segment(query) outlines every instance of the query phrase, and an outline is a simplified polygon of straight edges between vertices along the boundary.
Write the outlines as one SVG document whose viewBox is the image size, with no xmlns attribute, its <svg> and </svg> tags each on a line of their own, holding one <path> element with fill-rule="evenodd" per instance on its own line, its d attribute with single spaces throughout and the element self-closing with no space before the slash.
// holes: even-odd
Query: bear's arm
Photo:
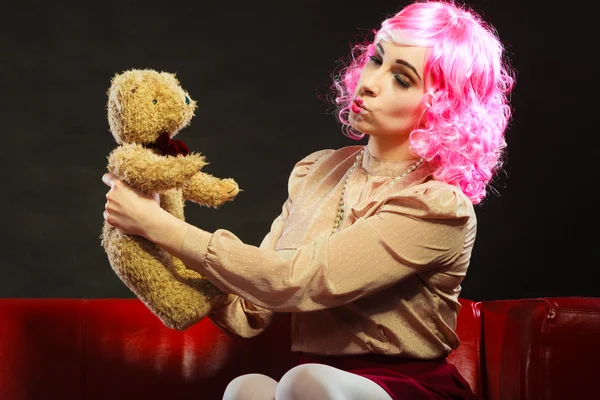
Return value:
<svg viewBox="0 0 600 400">
<path fill-rule="evenodd" d="M 125 144 L 113 150 L 108 157 L 108 170 L 129 185 L 145 192 L 158 192 L 183 186 L 189 180 L 203 167 L 207 164 L 203 156 L 196 154 L 191 154 L 187 156 L 167 157 L 156 154 L 138 144 Z"/>
<path fill-rule="evenodd" d="M 238 184 L 231 178 L 220 179 L 206 173 L 198 172 L 187 182 L 183 188 L 183 195 L 184 199 L 208 206 L 216 207 L 232 199 L 238 194 L 239 190 Z"/>
</svg>

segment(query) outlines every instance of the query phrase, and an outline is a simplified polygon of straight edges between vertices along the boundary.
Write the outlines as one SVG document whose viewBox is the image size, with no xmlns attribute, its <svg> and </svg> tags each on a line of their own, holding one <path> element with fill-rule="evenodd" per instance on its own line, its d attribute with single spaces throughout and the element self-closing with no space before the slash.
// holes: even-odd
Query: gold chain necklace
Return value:
<svg viewBox="0 0 600 400">
<path fill-rule="evenodd" d="M 355 161 L 348 171 L 347 176 L 345 180 L 343 185 L 333 230 L 332 230 L 331 234 L 335 233 L 338 231 L 342 221 L 344 217 L 344 200 L 346 188 L 349 180 L 354 171 L 360 164 L 364 155 L 365 149 L 364 147 L 357 156 Z M 415 170 L 415 169 L 419 167 L 424 159 L 420 158 L 400 175 L 396 177 L 386 184 L 384 188 L 395 182 L 396 182 Z"/>
</svg>

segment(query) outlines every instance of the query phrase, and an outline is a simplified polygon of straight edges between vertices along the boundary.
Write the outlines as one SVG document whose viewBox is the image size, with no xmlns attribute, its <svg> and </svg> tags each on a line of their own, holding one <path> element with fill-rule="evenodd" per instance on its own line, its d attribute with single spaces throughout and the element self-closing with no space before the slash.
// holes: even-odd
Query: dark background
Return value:
<svg viewBox="0 0 600 400">
<path fill-rule="evenodd" d="M 363 36 L 407 1 L 228 1 L 179 3 L 172 1 L 119 2 L 114 1 L 69 3 L 32 2 L 4 4 L 0 23 L 2 152 L 3 186 L 0 297 L 52 297 L 85 298 L 134 297 L 112 272 L 99 240 L 107 188 L 101 181 L 109 152 L 116 146 L 106 121 L 106 94 L 112 75 L 130 68 L 150 68 L 176 73 L 183 86 L 200 105 L 193 120 L 178 136 L 193 150 L 205 154 L 211 163 L 204 171 L 220 177 L 233 177 L 245 191 L 218 210 L 203 208 L 191 202 L 186 205 L 187 220 L 206 230 L 229 229 L 246 243 L 259 245 L 286 198 L 286 181 L 294 163 L 314 150 L 360 144 L 343 136 L 325 100 L 337 60 L 347 55 L 352 39 Z M 469 273 L 463 285 L 462 297 L 476 300 L 553 296 L 598 296 L 596 197 L 594 189 L 597 185 L 596 120 L 598 55 L 597 35 L 585 19 L 592 12 L 579 2 L 576 9 L 516 0 L 467 1 L 497 29 L 518 73 L 513 97 L 514 117 L 506 136 L 508 149 L 504 173 L 498 175 L 493 192 L 476 209 L 480 225 Z"/>
</svg>

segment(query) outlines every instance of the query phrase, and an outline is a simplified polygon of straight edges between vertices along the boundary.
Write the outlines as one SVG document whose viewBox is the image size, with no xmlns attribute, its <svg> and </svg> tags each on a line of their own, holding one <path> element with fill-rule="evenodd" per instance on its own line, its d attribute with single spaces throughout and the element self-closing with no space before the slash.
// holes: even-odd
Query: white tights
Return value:
<svg viewBox="0 0 600 400">
<path fill-rule="evenodd" d="M 341 370 L 327 365 L 310 363 L 297 366 L 289 370 L 278 382 L 268 376 L 260 374 L 250 374 L 239 376 L 229 383 L 224 393 L 223 400 L 340 400 L 392 400 L 384 389 L 374 382 L 364 377 Z"/>
</svg>

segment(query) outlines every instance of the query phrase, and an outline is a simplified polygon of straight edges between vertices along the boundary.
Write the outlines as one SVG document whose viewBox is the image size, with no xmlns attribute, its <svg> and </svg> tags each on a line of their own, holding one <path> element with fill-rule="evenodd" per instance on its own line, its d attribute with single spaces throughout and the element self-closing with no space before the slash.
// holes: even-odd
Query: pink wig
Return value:
<svg viewBox="0 0 600 400">
<path fill-rule="evenodd" d="M 385 20 L 372 43 L 358 43 L 351 49 L 350 62 L 334 78 L 335 100 L 338 118 L 346 135 L 354 139 L 361 139 L 365 134 L 354 131 L 348 120 L 351 98 L 356 89 L 362 68 L 373 53 L 375 44 L 384 39 L 395 43 L 428 48 L 424 69 L 426 92 L 422 100 L 425 106 L 425 110 L 416 129 L 410 133 L 410 145 L 412 151 L 429 162 L 434 168 L 434 178 L 459 186 L 474 204 L 479 204 L 486 194 L 486 187 L 502 164 L 502 154 L 505 147 L 504 133 L 511 116 L 511 109 L 508 99 L 514 84 L 514 75 L 503 55 L 503 46 L 493 28 L 473 12 L 450 1 L 419 1 L 405 7 L 397 14 Z"/>
</svg>

